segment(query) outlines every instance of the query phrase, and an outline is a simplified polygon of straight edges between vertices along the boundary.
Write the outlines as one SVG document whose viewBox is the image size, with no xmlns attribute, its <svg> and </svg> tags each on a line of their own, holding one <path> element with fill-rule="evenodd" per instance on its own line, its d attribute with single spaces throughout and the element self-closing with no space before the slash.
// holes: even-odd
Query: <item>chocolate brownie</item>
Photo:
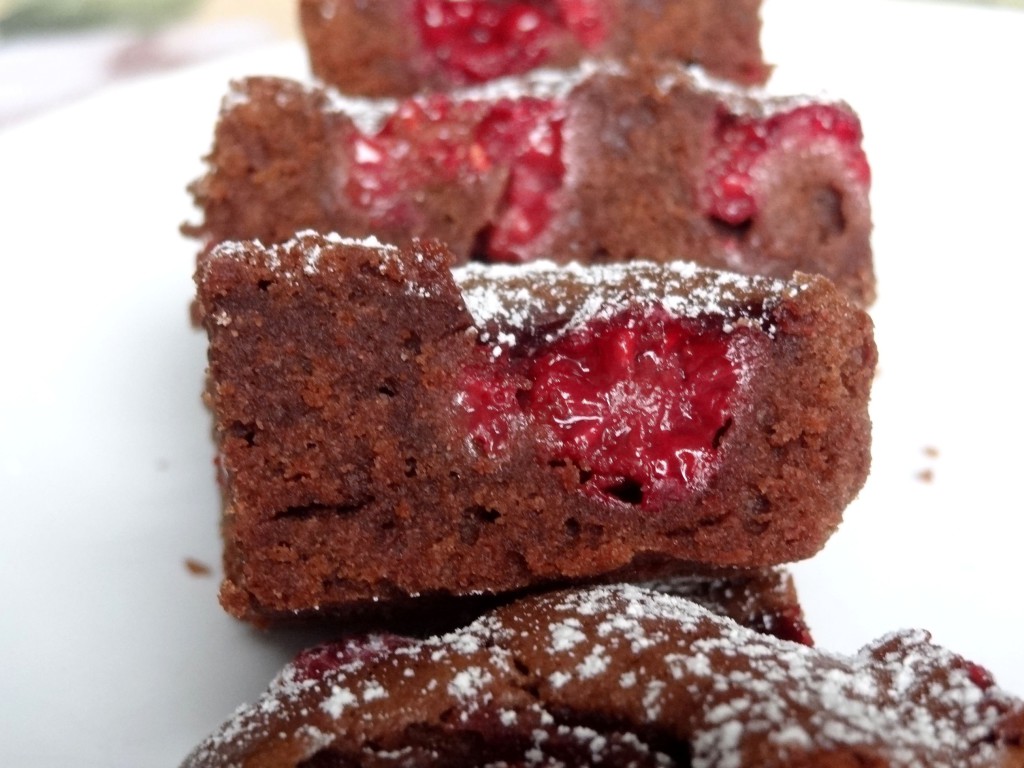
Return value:
<svg viewBox="0 0 1024 768">
<path fill-rule="evenodd" d="M 760 50 L 760 0 L 647 0 L 641 3 L 618 0 L 401 0 L 371 3 L 360 0 L 302 0 L 300 7 L 302 26 L 314 74 L 346 93 L 369 96 L 406 96 L 425 89 L 443 90 L 522 73 L 541 66 L 571 67 L 586 55 L 623 60 L 636 55 L 700 64 L 717 76 L 750 84 L 763 83 L 769 74 Z"/>
<path fill-rule="evenodd" d="M 190 187 L 204 219 L 186 230 L 209 246 L 226 240 L 258 239 L 265 243 L 283 242 L 304 229 L 401 242 L 420 235 L 446 242 L 460 260 L 523 262 L 545 257 L 565 262 L 673 261 L 681 253 L 715 268 L 787 278 L 795 271 L 824 274 L 858 302 L 868 304 L 874 296 L 868 192 L 870 171 L 862 149 L 860 121 L 846 105 L 795 98 L 764 99 L 734 88 L 723 88 L 685 68 L 653 65 L 625 69 L 603 64 L 560 73 L 546 71 L 454 94 L 436 94 L 398 102 L 349 100 L 330 90 L 278 79 L 256 78 L 236 83 L 224 103 L 206 175 Z"/>
<path fill-rule="evenodd" d="M 850 657 L 831 654 L 753 632 L 683 599 L 627 586 L 613 586 L 534 597 L 506 606 L 453 633 L 424 640 L 378 635 L 313 648 L 301 654 L 278 675 L 257 703 L 242 707 L 187 758 L 184 768 L 374 766 L 679 766 L 685 768 L 845 768 L 855 766 L 918 768 L 1019 768 L 1024 765 L 1024 701 L 999 689 L 984 668 L 932 643 L 927 631 L 903 631 L 882 637 Z"/>
<path fill-rule="evenodd" d="M 704 567 L 764 567 L 811 556 L 833 532 L 868 472 L 870 432 L 867 404 L 876 356 L 870 319 L 823 278 L 799 275 L 788 281 L 717 272 L 686 264 L 467 266 L 452 274 L 450 253 L 440 245 L 417 242 L 405 248 L 306 233 L 280 246 L 227 242 L 203 258 L 198 271 L 198 305 L 210 340 L 207 399 L 213 411 L 224 495 L 225 579 L 220 597 L 230 613 L 258 622 L 313 612 L 338 613 L 441 595 L 495 594 L 600 579 L 654 578 Z"/>
</svg>

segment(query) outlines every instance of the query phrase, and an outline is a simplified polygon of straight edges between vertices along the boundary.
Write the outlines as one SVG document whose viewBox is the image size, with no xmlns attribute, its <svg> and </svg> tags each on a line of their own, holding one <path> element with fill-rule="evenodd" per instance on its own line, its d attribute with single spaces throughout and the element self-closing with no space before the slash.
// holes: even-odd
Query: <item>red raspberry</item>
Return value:
<svg viewBox="0 0 1024 768">
<path fill-rule="evenodd" d="M 596 50 L 607 36 L 609 20 L 599 0 L 556 0 L 566 27 L 587 50 Z"/>
<path fill-rule="evenodd" d="M 986 690 L 995 685 L 994 677 L 988 669 L 974 662 L 967 662 L 966 667 L 969 679 L 982 690 Z"/>
<path fill-rule="evenodd" d="M 410 645 L 413 641 L 396 635 L 381 634 L 348 639 L 343 641 L 320 644 L 302 651 L 294 658 L 290 665 L 297 680 L 322 680 L 328 673 L 345 665 L 357 662 L 370 663 L 386 657 L 399 648 Z"/>
<path fill-rule="evenodd" d="M 717 470 L 719 441 L 729 425 L 740 378 L 738 356 L 732 353 L 738 333 L 729 336 L 711 322 L 673 317 L 660 306 L 643 311 L 629 310 L 607 320 L 598 320 L 524 352 L 510 363 L 492 363 L 490 367 L 469 366 L 459 401 L 469 415 L 470 435 L 486 454 L 497 452 L 507 443 L 512 422 L 519 417 L 547 427 L 551 442 L 544 448 L 550 460 L 568 461 L 580 469 L 584 490 L 606 499 L 653 508 L 666 501 L 684 499 L 706 486 Z"/>
<path fill-rule="evenodd" d="M 596 321 L 563 336 L 531 358 L 528 376 L 534 382 L 527 399 L 526 410 L 553 430 L 552 456 L 573 462 L 583 470 L 589 489 L 602 495 L 647 506 L 669 499 L 681 499 L 704 487 L 717 469 L 717 442 L 729 422 L 729 412 L 739 377 L 729 357 L 729 339 L 722 333 L 702 325 L 699 321 L 671 317 L 663 308 L 645 311 L 627 311 L 609 320 Z"/>
<path fill-rule="evenodd" d="M 759 186 L 757 171 L 771 160 L 775 149 L 784 149 L 787 154 L 795 147 L 814 147 L 824 153 L 839 154 L 850 177 L 854 182 L 865 186 L 870 183 L 870 169 L 861 145 L 862 135 L 860 124 L 855 116 L 834 106 L 818 104 L 800 107 L 764 118 L 757 118 L 723 112 L 718 116 L 701 195 L 705 215 L 732 226 L 741 226 L 756 218 L 759 208 Z"/>
<path fill-rule="evenodd" d="M 349 140 L 345 193 L 352 205 L 363 210 L 373 225 L 415 230 L 419 220 L 417 193 L 440 183 L 464 183 L 493 172 L 506 172 L 508 181 L 498 210 L 480 235 L 481 255 L 489 260 L 522 261 L 524 248 L 546 229 L 554 213 L 554 196 L 562 184 L 565 169 L 562 159 L 562 107 L 558 102 L 527 97 L 486 102 L 454 102 L 442 94 L 403 101 L 376 135 L 353 134 Z"/>
<path fill-rule="evenodd" d="M 539 65 L 547 58 L 549 40 L 557 25 L 549 3 L 502 3 L 485 0 L 418 0 L 415 13 L 423 46 L 457 83 L 477 83 L 507 75 L 522 73 Z"/>
<path fill-rule="evenodd" d="M 524 2 L 492 0 L 416 0 L 415 21 L 424 49 L 457 84 L 478 83 L 504 76 L 523 73 L 544 63 L 548 58 L 552 38 L 561 30 L 567 30 L 586 48 L 595 49 L 606 36 L 608 22 L 598 0 L 535 0 Z"/>
<path fill-rule="evenodd" d="M 800 608 L 795 606 L 791 606 L 772 613 L 765 613 L 761 618 L 762 623 L 765 631 L 770 634 L 781 639 L 798 643 L 811 647 L 815 645 L 813 637 Z"/>
<path fill-rule="evenodd" d="M 553 215 L 553 198 L 562 185 L 565 169 L 562 159 L 562 118 L 560 106 L 550 101 L 532 98 L 504 100 L 495 104 L 479 127 L 478 140 L 490 158 L 510 158 L 509 179 L 500 210 L 486 238 L 483 249 L 488 260 L 518 262 L 524 260 L 523 249 L 545 230 Z"/>
<path fill-rule="evenodd" d="M 462 387 L 456 402 L 468 414 L 470 438 L 478 449 L 486 455 L 495 455 L 504 450 L 509 441 L 515 422 L 524 420 L 517 398 L 517 390 L 528 385 L 528 380 L 514 374 L 508 364 L 507 355 L 495 359 L 490 346 L 481 346 L 480 351 L 480 361 L 463 369 Z"/>
<path fill-rule="evenodd" d="M 377 134 L 371 135 L 353 133 L 347 149 L 349 159 L 345 193 L 353 205 L 364 210 L 374 225 L 412 227 L 417 220 L 415 192 L 439 180 L 453 182 L 466 174 L 478 174 L 487 169 L 477 147 L 474 151 L 474 130 L 486 107 L 481 103 L 461 102 L 453 103 L 447 96 L 434 95 L 402 102 Z"/>
</svg>

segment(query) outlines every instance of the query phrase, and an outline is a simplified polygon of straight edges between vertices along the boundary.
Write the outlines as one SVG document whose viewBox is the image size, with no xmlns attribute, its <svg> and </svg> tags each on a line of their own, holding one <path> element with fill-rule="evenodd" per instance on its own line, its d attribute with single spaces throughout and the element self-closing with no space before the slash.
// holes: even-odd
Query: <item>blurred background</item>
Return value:
<svg viewBox="0 0 1024 768">
<path fill-rule="evenodd" d="M 0 0 L 0 130 L 48 109 L 79 98 L 113 82 L 206 61 L 244 49 L 298 37 L 297 0 Z"/>
<path fill-rule="evenodd" d="M 283 34 L 294 33 L 294 3 L 289 0 L 168 0 L 0 0 L 0 24 L 7 34 L 87 27 L 99 24 L 131 24 L 151 28 L 165 22 L 190 16 L 200 21 L 232 18 L 249 17 L 265 20 Z"/>
<path fill-rule="evenodd" d="M 0 130 L 49 109 L 82 97 L 111 82 L 198 63 L 253 47 L 298 37 L 297 0 L 0 0 Z M 979 4 L 1024 7 L 1024 0 L 973 0 Z M 972 0 L 937 0 L 941 2 L 967 2 Z"/>
</svg>

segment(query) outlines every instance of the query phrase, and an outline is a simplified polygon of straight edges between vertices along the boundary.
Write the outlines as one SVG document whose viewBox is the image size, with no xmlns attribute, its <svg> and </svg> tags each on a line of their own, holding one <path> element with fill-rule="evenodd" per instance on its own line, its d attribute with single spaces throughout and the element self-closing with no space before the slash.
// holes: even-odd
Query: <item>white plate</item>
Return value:
<svg viewBox="0 0 1024 768">
<path fill-rule="evenodd" d="M 0 134 L 0 206 L 3 295 L 0 312 L 0 764 L 14 766 L 173 766 L 241 701 L 253 698 L 305 637 L 258 634 L 223 615 L 216 602 L 217 577 L 188 574 L 186 556 L 218 567 L 217 509 L 208 418 L 200 402 L 206 340 L 187 323 L 194 249 L 175 230 L 191 213 L 185 189 L 209 143 L 219 97 L 229 76 L 260 73 L 304 74 L 303 53 L 293 45 L 119 88 Z M 1024 508 L 1017 474 L 1024 471 L 1024 416 L 1017 379 L 1018 305 L 1024 255 L 1018 223 L 1024 207 L 1024 108 L 1016 79 L 1024 69 L 1024 13 L 890 0 L 767 0 L 765 40 L 782 86 L 842 94 L 862 112 L 875 174 L 876 254 L 881 296 L 873 311 L 882 360 L 874 394 L 875 458 L 871 480 L 822 555 L 795 569 L 818 644 L 846 652 L 897 626 L 928 626 L 938 640 L 990 667 L 1005 687 L 1024 694 L 1024 605 L 1020 585 Z"/>
</svg>

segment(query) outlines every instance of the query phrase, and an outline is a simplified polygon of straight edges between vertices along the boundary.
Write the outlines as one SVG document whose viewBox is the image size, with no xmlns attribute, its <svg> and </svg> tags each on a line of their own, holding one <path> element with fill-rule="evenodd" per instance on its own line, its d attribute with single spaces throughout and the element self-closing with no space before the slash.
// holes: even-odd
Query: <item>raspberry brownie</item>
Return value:
<svg viewBox="0 0 1024 768">
<path fill-rule="evenodd" d="M 544 258 L 580 262 L 672 261 L 682 252 L 710 267 L 786 278 L 795 271 L 823 274 L 859 303 L 868 304 L 874 296 L 868 192 L 870 172 L 862 147 L 860 121 L 846 105 L 795 98 L 764 98 L 715 84 L 692 70 L 674 66 L 589 66 L 566 72 L 541 71 L 474 90 L 391 101 L 352 101 L 330 90 L 262 77 L 238 82 L 224 103 L 206 175 L 191 186 L 204 221 L 185 230 L 211 245 L 227 240 L 258 239 L 265 243 L 282 242 L 304 229 L 400 242 L 419 236 L 445 241 L 460 260 L 521 262 Z"/>
<path fill-rule="evenodd" d="M 623 0 L 395 0 L 385 3 L 368 3 L 363 0 L 301 0 L 301 21 L 314 74 L 346 93 L 370 96 L 406 96 L 425 89 L 444 90 L 522 73 L 543 66 L 574 66 L 584 55 L 623 60 L 637 54 L 653 58 L 700 64 L 717 76 L 750 84 L 763 83 L 769 74 L 760 50 L 760 0 L 648 0 L 640 4 Z"/>
<path fill-rule="evenodd" d="M 1024 701 L 998 689 L 987 670 L 931 642 L 927 631 L 904 631 L 879 638 L 852 656 L 835 655 L 760 634 L 711 613 L 689 601 L 628 586 L 613 586 L 535 596 L 499 609 L 455 632 L 422 640 L 386 635 L 353 638 L 301 652 L 273 681 L 258 702 L 242 707 L 187 758 L 184 768 L 374 766 L 678 766 L 682 768 L 846 768 L 852 766 L 919 768 L 1019 768 L 1024 765 Z"/>
<path fill-rule="evenodd" d="M 418 242 L 404 248 L 306 233 L 280 246 L 230 242 L 210 251 L 198 267 L 198 307 L 210 340 L 207 399 L 213 411 L 224 495 L 225 578 L 221 601 L 232 614 L 259 622 L 315 612 L 342 613 L 431 597 L 505 593 L 592 580 L 654 578 L 704 567 L 764 567 L 811 556 L 824 544 L 868 474 L 870 433 L 867 403 L 876 357 L 870 319 L 823 278 L 799 275 L 788 281 L 715 272 L 684 263 L 560 267 L 546 262 L 523 266 L 473 265 L 450 271 L 451 255 L 443 246 Z"/>
</svg>

